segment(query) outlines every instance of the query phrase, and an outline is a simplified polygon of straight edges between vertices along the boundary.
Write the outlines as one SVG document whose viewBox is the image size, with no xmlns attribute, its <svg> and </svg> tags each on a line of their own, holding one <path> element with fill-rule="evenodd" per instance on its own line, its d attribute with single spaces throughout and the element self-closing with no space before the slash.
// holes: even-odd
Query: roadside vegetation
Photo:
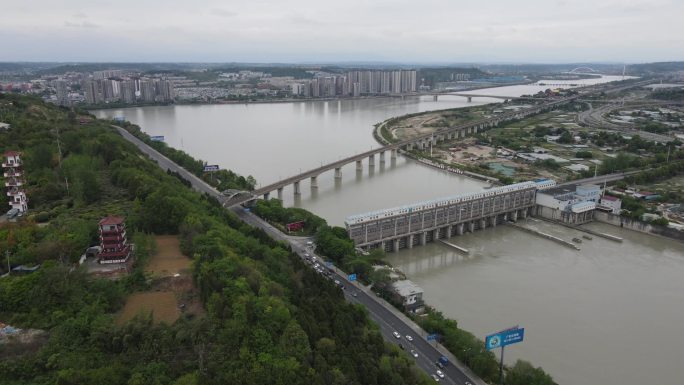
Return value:
<svg viewBox="0 0 684 385">
<path fill-rule="evenodd" d="M 114 131 L 107 122 L 95 120 L 85 125 L 78 124 L 77 114 L 44 103 L 37 98 L 0 94 L 1 120 L 13 125 L 7 133 L 0 133 L 0 151 L 16 150 L 25 152 L 31 214 L 17 223 L 0 224 L 0 249 L 9 252 L 11 265 L 41 263 L 38 272 L 0 278 L 0 320 L 18 327 L 46 329 L 50 338 L 37 349 L 25 351 L 0 359 L 0 384 L 176 384 L 427 384 L 427 377 L 399 350 L 385 343 L 376 326 L 370 323 L 363 309 L 345 302 L 339 289 L 304 265 L 296 256 L 262 232 L 242 223 L 217 203 L 187 188 L 177 177 L 166 174 Z M 145 234 L 178 234 L 183 252 L 193 259 L 193 277 L 207 314 L 194 317 L 184 314 L 173 324 L 155 324 L 150 317 L 136 317 L 120 326 L 114 321 L 127 295 L 147 286 L 147 277 L 141 268 L 124 279 L 114 281 L 89 277 L 75 262 L 84 249 L 96 242 L 97 219 L 108 214 L 125 215 L 127 227 L 137 245 L 145 246 Z M 59 128 L 61 157 L 53 130 Z M 45 223 L 36 223 L 43 211 Z M 68 194 L 65 177 L 69 178 Z"/>
</svg>

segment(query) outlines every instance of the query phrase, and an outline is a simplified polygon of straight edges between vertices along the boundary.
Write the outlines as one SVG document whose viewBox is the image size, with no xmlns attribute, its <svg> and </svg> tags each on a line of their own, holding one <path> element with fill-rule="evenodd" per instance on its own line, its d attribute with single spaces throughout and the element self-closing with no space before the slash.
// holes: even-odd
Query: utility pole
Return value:
<svg viewBox="0 0 684 385">
<path fill-rule="evenodd" d="M 11 270 L 10 263 L 10 254 L 9 250 L 6 250 L 7 266 L 8 270 L 7 274 L 10 275 Z"/>
<path fill-rule="evenodd" d="M 669 159 L 670 155 L 671 146 L 668 146 L 668 150 L 667 155 L 666 163 L 669 163 Z"/>
</svg>

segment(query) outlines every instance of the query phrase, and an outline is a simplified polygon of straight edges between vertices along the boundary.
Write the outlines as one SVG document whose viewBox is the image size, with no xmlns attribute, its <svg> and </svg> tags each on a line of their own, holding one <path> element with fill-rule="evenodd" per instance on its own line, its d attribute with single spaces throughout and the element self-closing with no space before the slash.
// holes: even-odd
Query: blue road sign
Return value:
<svg viewBox="0 0 684 385">
<path fill-rule="evenodd" d="M 438 334 L 429 334 L 428 336 L 427 334 L 426 340 L 428 341 L 437 340 L 439 336 Z"/>
<path fill-rule="evenodd" d="M 491 350 L 497 348 L 502 348 L 502 347 L 520 342 L 522 342 L 524 337 L 524 328 L 513 328 L 496 333 L 486 336 L 485 343 L 487 350 Z"/>
<path fill-rule="evenodd" d="M 150 140 L 159 142 L 163 142 L 165 139 L 165 137 L 163 136 L 150 136 Z"/>
<path fill-rule="evenodd" d="M 357 275 L 355 274 L 350 274 L 348 277 L 349 281 L 356 281 L 357 277 Z"/>
<path fill-rule="evenodd" d="M 219 166 L 217 165 L 205 165 L 204 168 L 204 172 L 208 172 L 217 171 L 219 170 Z"/>
</svg>

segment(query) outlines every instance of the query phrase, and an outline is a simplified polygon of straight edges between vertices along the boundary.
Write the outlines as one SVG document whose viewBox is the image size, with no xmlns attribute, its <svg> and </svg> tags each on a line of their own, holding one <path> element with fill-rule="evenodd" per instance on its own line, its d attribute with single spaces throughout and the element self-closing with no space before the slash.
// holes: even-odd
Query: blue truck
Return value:
<svg viewBox="0 0 684 385">
<path fill-rule="evenodd" d="M 449 362 L 447 357 L 442 355 L 436 363 L 437 366 L 441 368 L 448 366 Z"/>
</svg>

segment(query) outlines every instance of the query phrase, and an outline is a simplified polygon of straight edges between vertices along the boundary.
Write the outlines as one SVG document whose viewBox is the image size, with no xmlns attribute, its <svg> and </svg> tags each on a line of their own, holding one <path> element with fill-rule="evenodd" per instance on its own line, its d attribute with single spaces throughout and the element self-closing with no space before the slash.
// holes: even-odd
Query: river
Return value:
<svg viewBox="0 0 684 385">
<path fill-rule="evenodd" d="M 472 250 L 471 257 L 463 258 L 442 244 L 432 244 L 388 255 L 388 260 L 403 270 L 424 289 L 427 301 L 479 336 L 516 324 L 526 327 L 526 341 L 507 350 L 507 360 L 522 358 L 544 368 L 561 384 L 592 384 L 615 385 L 650 382 L 669 384 L 680 383 L 677 364 L 678 329 L 684 322 L 684 279 L 684 245 L 610 227 L 605 230 L 627 238 L 622 245 L 601 239 L 585 241 L 580 252 L 570 250 L 510 227 L 502 226 L 453 239 L 456 243 Z M 469 104 L 464 97 L 440 96 L 436 103 L 431 97 L 413 98 L 386 98 L 280 103 L 212 105 L 188 105 L 101 110 L 94 113 L 99 117 L 121 116 L 139 125 L 150 135 L 164 135 L 167 143 L 194 156 L 245 175 L 252 174 L 262 186 L 294 174 L 378 146 L 372 136 L 372 125 L 390 117 L 421 111 L 471 106 L 501 100 L 475 97 Z M 391 163 L 388 156 L 387 164 L 369 168 L 365 160 L 363 172 L 357 173 L 353 164 L 344 168 L 342 182 L 335 184 L 332 171 L 319 176 L 319 189 L 309 189 L 307 181 L 303 182 L 301 198 L 295 201 L 290 186 L 285 191 L 285 204 L 301 206 L 316 213 L 335 225 L 341 225 L 348 215 L 444 196 L 480 190 L 485 183 L 428 168 L 402 157 Z M 522 85 L 477 90 L 470 93 L 512 96 L 535 93 L 549 87 L 534 85 Z M 567 229 L 534 222 L 546 231 L 564 233 Z M 581 80 L 585 84 L 614 80 L 619 77 Z"/>
</svg>

